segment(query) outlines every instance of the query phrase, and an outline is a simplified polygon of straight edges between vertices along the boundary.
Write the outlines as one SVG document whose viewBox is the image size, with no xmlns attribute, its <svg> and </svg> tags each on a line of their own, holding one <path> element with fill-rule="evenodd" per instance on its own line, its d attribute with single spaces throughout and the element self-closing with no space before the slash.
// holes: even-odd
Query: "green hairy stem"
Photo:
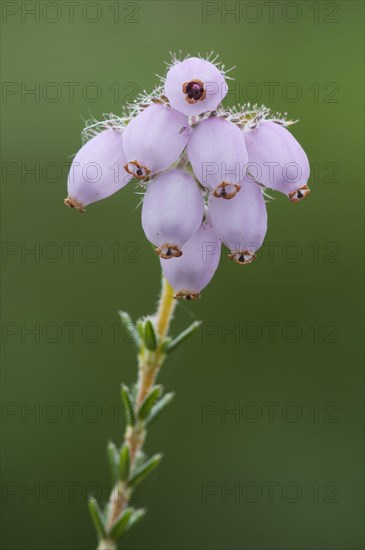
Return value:
<svg viewBox="0 0 365 550">
<path fill-rule="evenodd" d="M 112 441 L 108 445 L 107 451 L 113 486 L 107 505 L 102 511 L 95 499 L 89 499 L 89 510 L 99 539 L 98 550 L 116 550 L 118 540 L 126 534 L 145 514 L 145 509 L 135 509 L 129 505 L 135 487 L 145 479 L 158 465 L 162 457 L 161 453 L 148 458 L 143 451 L 149 425 L 157 419 L 174 397 L 173 393 L 163 394 L 163 388 L 155 384 L 158 373 L 166 357 L 199 328 L 201 322 L 195 322 L 173 339 L 169 338 L 168 334 L 176 303 L 172 288 L 166 279 L 162 277 L 162 290 L 157 310 L 155 315 L 141 319 L 134 324 L 126 312 L 119 312 L 122 324 L 136 344 L 138 351 L 138 381 L 132 389 L 122 384 L 121 397 L 125 411 L 126 425 L 123 442 L 119 449 Z"/>
</svg>

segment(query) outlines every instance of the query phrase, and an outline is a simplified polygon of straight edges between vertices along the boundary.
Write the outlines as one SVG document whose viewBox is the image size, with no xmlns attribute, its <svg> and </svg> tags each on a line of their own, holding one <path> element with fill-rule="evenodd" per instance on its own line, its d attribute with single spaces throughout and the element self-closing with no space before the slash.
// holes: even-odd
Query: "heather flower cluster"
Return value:
<svg viewBox="0 0 365 550">
<path fill-rule="evenodd" d="M 239 264 L 249 264 L 255 260 L 257 251 L 263 243 L 267 229 L 266 188 L 286 194 L 292 203 L 299 202 L 309 194 L 307 183 L 310 171 L 308 159 L 303 149 L 287 128 L 292 122 L 266 108 L 248 105 L 226 108 L 221 104 L 228 91 L 228 71 L 216 59 L 192 57 L 181 60 L 174 57 L 160 86 L 151 94 L 145 94 L 126 108 L 122 116 L 109 115 L 101 122 L 91 121 L 84 131 L 86 142 L 74 158 L 68 180 L 68 195 L 65 204 L 82 212 L 90 204 L 112 195 L 130 182 L 143 192 L 142 213 L 142 226 L 147 239 L 153 244 L 160 259 L 162 270 L 175 292 L 175 298 L 197 299 L 213 277 L 219 263 L 222 243 L 230 250 L 229 257 Z"/>
</svg>

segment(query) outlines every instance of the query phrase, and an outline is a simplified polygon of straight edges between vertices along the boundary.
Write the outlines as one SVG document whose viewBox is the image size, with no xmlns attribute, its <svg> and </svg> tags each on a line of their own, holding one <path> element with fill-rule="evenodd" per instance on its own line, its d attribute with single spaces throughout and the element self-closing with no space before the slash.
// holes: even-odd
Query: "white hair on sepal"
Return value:
<svg viewBox="0 0 365 550">
<path fill-rule="evenodd" d="M 149 93 L 145 90 L 139 94 L 133 102 L 127 103 L 125 109 L 125 113 L 126 117 L 130 120 L 136 116 L 145 109 L 151 105 L 158 103 L 165 104 L 169 107 L 167 98 L 164 95 L 164 89 L 162 84 L 160 84 L 154 88 L 152 92 Z"/>
<path fill-rule="evenodd" d="M 215 65 L 219 70 L 227 79 L 231 80 L 235 80 L 234 77 L 229 76 L 228 73 L 235 69 L 236 65 L 227 69 L 224 63 L 219 60 L 219 54 L 214 54 L 216 52 L 212 51 L 204 55 L 199 53 L 195 56 L 202 60 L 209 62 Z M 181 49 L 177 52 L 179 53 L 169 52 L 172 60 L 164 62 L 168 70 L 175 65 L 184 61 L 192 57 L 189 53 L 184 56 Z M 166 77 L 159 77 L 164 81 Z"/>
<path fill-rule="evenodd" d="M 121 117 L 116 115 L 112 113 L 103 114 L 104 119 L 100 121 L 93 117 L 87 120 L 84 119 L 85 126 L 81 133 L 83 143 L 85 143 L 103 131 L 107 129 L 114 129 L 118 131 L 122 132 L 126 126 L 126 121 L 125 117 Z"/>
</svg>

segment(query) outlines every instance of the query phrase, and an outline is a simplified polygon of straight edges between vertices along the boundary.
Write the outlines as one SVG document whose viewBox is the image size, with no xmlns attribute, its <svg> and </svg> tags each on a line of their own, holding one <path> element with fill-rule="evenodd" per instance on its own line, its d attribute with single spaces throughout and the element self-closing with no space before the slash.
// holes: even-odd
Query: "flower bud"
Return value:
<svg viewBox="0 0 365 550">
<path fill-rule="evenodd" d="M 124 167 L 126 171 L 134 177 L 141 180 L 168 168 L 179 158 L 187 143 L 190 131 L 188 120 L 183 114 L 160 104 L 155 104 L 149 106 L 136 116 L 127 126 L 124 132 L 123 139 L 124 149 L 127 160 Z"/>
<path fill-rule="evenodd" d="M 131 177 L 124 172 L 123 165 L 126 161 L 123 149 L 123 136 L 119 131 L 112 129 L 108 129 L 103 131 L 87 142 L 78 152 L 73 161 L 69 172 L 67 185 L 68 189 L 68 198 L 64 201 L 66 206 L 77 209 L 82 213 L 87 205 L 105 198 L 113 194 L 123 187 L 130 181 Z"/>
<path fill-rule="evenodd" d="M 216 198 L 232 199 L 240 189 L 240 182 L 244 176 L 248 158 L 243 133 L 235 124 L 221 118 L 211 117 L 197 124 L 190 137 L 187 148 L 188 157 L 196 176 L 200 183 L 211 190 Z"/>
<path fill-rule="evenodd" d="M 204 215 L 204 201 L 201 191 L 193 178 L 182 170 L 172 170 L 159 175 L 149 183 L 143 200 L 142 213 L 142 226 L 148 240 L 157 247 L 156 252 L 163 258 L 168 259 L 182 255 L 181 248 L 196 232 L 200 226 Z"/>
<path fill-rule="evenodd" d="M 200 298 L 200 293 L 208 284 L 211 280 L 219 264 L 221 248 L 221 243 L 214 230 L 208 216 L 207 216 L 198 230 L 183 247 L 183 255 L 172 262 L 167 262 L 162 259 L 160 261 L 163 273 L 175 291 L 175 298 L 189 300 L 194 300 Z"/>
<path fill-rule="evenodd" d="M 180 62 L 179 60 L 170 68 L 167 74 L 165 84 L 165 93 L 172 107 L 188 116 L 197 115 L 209 111 L 214 111 L 227 94 L 228 88 L 223 74 L 213 63 L 196 57 L 192 57 Z"/>
<path fill-rule="evenodd" d="M 266 207 L 262 191 L 258 185 L 254 182 L 243 182 L 241 190 L 233 200 L 229 201 L 223 201 L 213 196 L 209 196 L 209 203 L 208 208 L 212 224 L 216 233 L 232 253 L 228 257 L 240 264 L 245 264 L 250 263 L 256 259 L 255 252 L 259 249 L 263 242 L 267 228 L 267 214 Z"/>
<path fill-rule="evenodd" d="M 310 193 L 307 183 L 310 173 L 310 167 L 306 154 L 298 142 L 287 129 L 280 124 L 269 120 L 259 122 L 256 128 L 244 131 L 249 162 L 247 179 L 253 179 L 266 187 L 285 193 L 293 203 L 298 202 Z"/>
</svg>

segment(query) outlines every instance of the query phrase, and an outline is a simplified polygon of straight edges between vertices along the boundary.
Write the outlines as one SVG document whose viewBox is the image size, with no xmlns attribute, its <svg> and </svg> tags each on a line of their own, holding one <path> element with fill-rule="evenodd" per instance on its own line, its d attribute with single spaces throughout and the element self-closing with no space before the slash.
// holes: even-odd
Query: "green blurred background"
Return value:
<svg viewBox="0 0 365 550">
<path fill-rule="evenodd" d="M 149 433 L 147 452 L 165 452 L 162 464 L 135 495 L 135 505 L 149 508 L 145 520 L 125 539 L 123 548 L 142 550 L 274 550 L 363 549 L 363 381 L 362 348 L 363 95 L 363 2 L 197 2 L 162 1 L 110 2 L 74 2 L 74 10 L 65 2 L 2 2 L 2 241 L 2 401 L 2 499 L 3 514 L 2 547 L 7 550 L 40 549 L 92 549 L 96 538 L 87 512 L 86 493 L 95 493 L 105 502 L 110 488 L 105 451 L 107 440 L 121 441 L 123 425 L 119 403 L 119 384 L 133 382 L 136 373 L 134 348 L 117 329 L 117 308 L 129 311 L 133 318 L 153 311 L 159 288 L 159 265 L 141 231 L 138 198 L 131 187 L 92 207 L 82 216 L 65 208 L 67 163 L 79 147 L 83 119 L 121 110 L 121 104 L 138 90 L 152 90 L 172 50 L 192 54 L 216 51 L 227 66 L 237 65 L 230 103 L 252 99 L 301 121 L 292 130 L 308 154 L 313 167 L 310 199 L 293 206 L 282 195 L 270 204 L 267 242 L 257 263 L 243 268 L 224 261 L 200 301 L 178 307 L 172 329 L 175 334 L 195 318 L 205 321 L 202 331 L 169 358 L 160 377 L 166 389 L 177 393 L 175 402 Z"/>
</svg>

